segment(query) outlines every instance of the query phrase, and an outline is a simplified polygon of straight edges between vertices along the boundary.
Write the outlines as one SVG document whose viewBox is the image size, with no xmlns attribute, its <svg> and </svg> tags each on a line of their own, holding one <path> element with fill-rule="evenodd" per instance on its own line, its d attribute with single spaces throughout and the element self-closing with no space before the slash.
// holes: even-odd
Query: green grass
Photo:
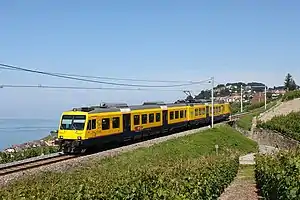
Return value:
<svg viewBox="0 0 300 200">
<path fill-rule="evenodd" d="M 267 110 L 276 105 L 276 101 L 274 101 L 267 104 L 267 108 L 265 111 L 264 107 L 257 108 L 251 111 L 247 114 L 240 118 L 237 122 L 237 126 L 239 126 L 239 127 L 249 131 L 251 130 L 252 122 L 253 117 L 255 117 Z"/>
<path fill-rule="evenodd" d="M 111 199 L 150 199 L 154 198 L 175 199 L 193 199 L 197 198 L 201 199 L 216 198 L 233 179 L 238 169 L 238 157 L 239 155 L 257 151 L 258 148 L 255 142 L 243 136 L 239 132 L 226 125 L 184 137 L 175 139 L 158 144 L 148 148 L 143 148 L 117 156 L 89 162 L 84 167 L 76 168 L 74 170 L 62 173 L 52 172 L 43 173 L 14 183 L 4 188 L 0 189 L 0 199 L 14 199 L 23 197 L 30 199 Z M 219 155 L 217 156 L 215 150 L 216 143 L 219 147 Z"/>
<path fill-rule="evenodd" d="M 255 169 L 254 165 L 240 165 L 240 175 L 242 178 L 240 179 L 247 180 L 255 180 L 255 176 L 254 169 Z"/>
</svg>

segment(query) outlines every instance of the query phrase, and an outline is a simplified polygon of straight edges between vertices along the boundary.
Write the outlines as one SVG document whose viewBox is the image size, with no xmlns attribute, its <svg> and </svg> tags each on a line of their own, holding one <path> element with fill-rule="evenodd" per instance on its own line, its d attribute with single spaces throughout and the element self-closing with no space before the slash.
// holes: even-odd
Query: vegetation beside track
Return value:
<svg viewBox="0 0 300 200">
<path fill-rule="evenodd" d="M 284 94 L 282 98 L 282 101 L 288 101 L 298 98 L 300 98 L 300 90 L 295 90 L 293 91 L 289 91 Z"/>
<path fill-rule="evenodd" d="M 266 199 L 281 199 L 298 200 L 300 196 L 300 189 L 299 185 L 300 173 L 300 150 L 287 151 L 287 152 L 282 151 L 274 155 L 260 155 L 256 156 L 255 175 L 258 186 L 262 195 Z"/>
<path fill-rule="evenodd" d="M 184 137 L 171 140 L 146 148 L 138 149 L 132 152 L 127 152 L 113 158 L 112 157 L 90 162 L 79 168 L 77 168 L 72 171 L 62 173 L 52 172 L 43 173 L 30 178 L 21 180 L 0 189 L 0 197 L 4 199 L 24 198 L 55 199 L 147 199 L 152 198 L 175 199 L 210 199 L 218 197 L 226 186 L 232 181 L 236 174 L 238 169 L 238 157 L 239 155 L 257 151 L 257 144 L 251 140 L 243 136 L 229 126 L 224 125 L 219 127 Z M 216 156 L 215 144 L 219 146 L 217 155 Z"/>
<path fill-rule="evenodd" d="M 252 122 L 253 117 L 257 116 L 266 110 L 264 108 L 264 103 L 259 107 L 253 106 L 254 109 L 251 110 L 250 109 L 248 114 L 246 114 L 239 119 L 237 121 L 237 126 L 244 129 L 245 130 L 249 131 L 251 130 Z M 273 101 L 269 103 L 267 105 L 267 110 L 276 105 L 276 101 Z"/>
<path fill-rule="evenodd" d="M 273 130 L 277 131 L 287 136 L 296 140 L 300 141 L 300 112 L 292 112 L 286 115 L 282 115 L 273 117 L 271 120 L 264 122 L 259 122 L 257 125 L 258 127 L 266 129 Z"/>
<path fill-rule="evenodd" d="M 44 147 L 38 147 L 30 148 L 16 152 L 0 152 L 0 164 L 2 164 L 17 161 L 21 160 L 38 156 L 43 155 L 54 153 L 58 152 L 58 147 L 54 146 L 46 146 Z"/>
</svg>

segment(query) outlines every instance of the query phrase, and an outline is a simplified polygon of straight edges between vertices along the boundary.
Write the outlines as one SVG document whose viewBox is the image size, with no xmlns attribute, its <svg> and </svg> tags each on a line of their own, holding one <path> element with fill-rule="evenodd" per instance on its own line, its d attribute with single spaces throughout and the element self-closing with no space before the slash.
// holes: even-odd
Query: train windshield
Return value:
<svg viewBox="0 0 300 200">
<path fill-rule="evenodd" d="M 62 130 L 83 130 L 85 126 L 86 118 L 86 116 L 84 115 L 63 115 L 60 128 Z"/>
</svg>

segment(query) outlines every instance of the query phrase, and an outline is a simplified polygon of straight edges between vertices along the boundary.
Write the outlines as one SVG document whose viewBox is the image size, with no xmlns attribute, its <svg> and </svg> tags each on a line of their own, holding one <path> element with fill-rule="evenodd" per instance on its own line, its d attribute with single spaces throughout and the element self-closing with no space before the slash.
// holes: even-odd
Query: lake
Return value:
<svg viewBox="0 0 300 200">
<path fill-rule="evenodd" d="M 55 130 L 57 130 L 59 121 L 57 120 L 35 119 L 0 119 L 0 151 L 4 150 L 6 148 L 10 147 L 11 145 L 24 143 L 29 141 L 36 140 L 40 139 L 50 134 L 50 131 Z"/>
</svg>

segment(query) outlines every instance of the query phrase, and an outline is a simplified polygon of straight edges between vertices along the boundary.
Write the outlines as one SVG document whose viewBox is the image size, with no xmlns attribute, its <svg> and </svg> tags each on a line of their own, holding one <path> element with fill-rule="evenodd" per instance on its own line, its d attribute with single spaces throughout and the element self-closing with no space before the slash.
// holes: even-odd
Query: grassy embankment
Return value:
<svg viewBox="0 0 300 200">
<path fill-rule="evenodd" d="M 252 122 L 253 117 L 257 116 L 261 113 L 265 111 L 264 104 L 264 102 L 256 104 L 253 104 L 248 110 L 249 113 L 241 117 L 237 122 L 237 126 L 244 129 L 245 130 L 249 131 L 251 130 Z M 267 110 L 274 106 L 275 106 L 277 101 L 272 101 L 267 104 Z"/>
<path fill-rule="evenodd" d="M 0 198 L 9 199 L 19 198 L 48 199 L 150 199 L 154 198 L 171 199 L 208 199 L 215 198 L 220 195 L 224 188 L 232 181 L 236 174 L 238 169 L 238 157 L 239 155 L 257 151 L 257 144 L 243 136 L 229 126 L 222 125 L 222 126 L 184 137 L 171 140 L 146 148 L 138 149 L 132 152 L 127 152 L 113 158 L 107 158 L 96 161 L 91 161 L 82 167 L 64 173 L 50 172 L 44 173 L 22 180 L 0 189 Z M 216 143 L 219 147 L 217 156 L 215 148 Z"/>
</svg>

